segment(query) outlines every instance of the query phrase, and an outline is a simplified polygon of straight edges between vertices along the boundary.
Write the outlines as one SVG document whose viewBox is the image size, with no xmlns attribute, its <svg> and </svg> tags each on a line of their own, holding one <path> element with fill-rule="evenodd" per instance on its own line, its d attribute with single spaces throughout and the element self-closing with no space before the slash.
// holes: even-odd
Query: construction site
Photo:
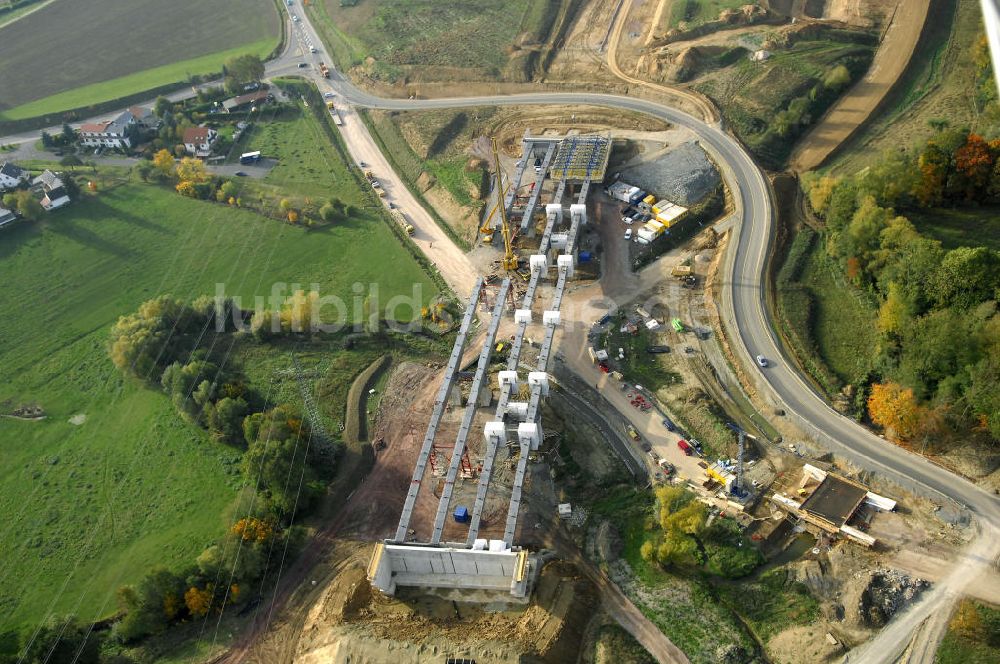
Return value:
<svg viewBox="0 0 1000 664">
<path fill-rule="evenodd" d="M 482 662 L 587 660 L 610 646 L 636 648 L 636 630 L 656 625 L 640 642 L 645 647 L 674 643 L 693 661 L 707 661 L 698 653 L 732 652 L 731 661 L 750 661 L 763 650 L 776 661 L 799 662 L 803 646 L 818 658 L 833 657 L 864 641 L 947 567 L 929 569 L 911 551 L 932 551 L 941 560 L 968 535 L 961 524 L 942 526 L 933 505 L 837 464 L 779 417 L 770 418 L 788 443 L 740 418 L 730 402 L 738 382 L 728 375 L 712 309 L 714 273 L 725 242 L 711 226 L 672 248 L 648 268 L 637 271 L 626 257 L 640 242 L 622 242 L 623 206 L 655 218 L 677 194 L 650 174 L 678 149 L 690 164 L 690 137 L 674 132 L 669 146 L 650 140 L 638 153 L 605 134 L 525 134 L 513 156 L 493 149 L 491 195 L 480 230 L 492 242 L 475 250 L 480 274 L 456 311 L 453 346 L 447 356 L 391 363 L 369 426 L 376 465 L 348 502 L 326 564 L 300 610 L 260 647 L 262 662 L 275 653 L 296 653 L 295 661 L 434 661 L 463 657 Z M 802 613 L 802 620 L 773 628 L 772 636 L 754 644 L 735 616 L 744 612 L 704 599 L 687 571 L 643 563 L 637 547 L 658 534 L 645 512 L 601 506 L 622 490 L 650 500 L 660 484 L 683 488 L 706 508 L 708 528 L 731 524 L 731 535 L 760 553 L 763 565 L 799 591 L 765 588 L 753 577 L 724 583 Z M 693 612 L 711 629 L 692 641 L 681 628 Z M 376 384 L 369 369 L 360 375 L 350 392 L 361 400 Z M 659 242 L 692 220 L 681 215 L 651 241 Z M 624 641 L 606 640 L 620 624 Z"/>
<path fill-rule="evenodd" d="M 494 140 L 495 190 L 500 197 L 496 231 L 504 237 L 503 277 L 479 278 L 470 295 L 452 351 L 444 370 L 395 535 L 377 546 L 367 572 L 371 584 L 391 596 L 399 586 L 504 592 L 515 598 L 526 598 L 539 566 L 516 542 L 527 463 L 544 438 L 539 409 L 550 388 L 550 360 L 560 321 L 560 309 L 567 282 L 573 277 L 577 259 L 576 240 L 582 226 L 587 225 L 587 198 L 592 184 L 603 182 L 611 149 L 607 137 L 535 137 L 524 135 L 522 157 L 508 188 Z M 473 321 L 481 307 L 491 311 L 467 391 L 459 385 L 459 374 Z M 527 262 L 527 284 L 515 294 L 514 281 L 525 276 L 513 248 L 514 232 L 534 239 L 536 213 L 544 210 L 545 225 Z M 522 203 L 514 195 L 532 167 L 535 181 L 528 199 Z M 415 518 L 417 503 L 437 500 L 437 509 L 418 512 L 435 515 L 431 523 Z M 490 368 L 496 352 L 505 354 L 505 369 L 491 375 Z M 512 318 L 513 333 L 498 340 L 502 324 Z M 493 403 L 493 387 L 498 388 L 499 398 Z M 446 417 L 454 412 L 461 418 Z"/>
</svg>

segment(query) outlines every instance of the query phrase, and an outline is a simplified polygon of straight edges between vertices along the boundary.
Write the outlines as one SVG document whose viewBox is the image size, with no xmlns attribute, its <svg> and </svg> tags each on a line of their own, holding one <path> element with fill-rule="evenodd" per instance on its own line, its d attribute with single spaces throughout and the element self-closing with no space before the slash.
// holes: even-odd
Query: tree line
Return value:
<svg viewBox="0 0 1000 664">
<path fill-rule="evenodd" d="M 895 439 L 936 446 L 974 434 L 985 434 L 995 444 L 1000 438 L 1000 316 L 996 305 L 1000 295 L 1000 253 L 985 246 L 963 246 L 945 250 L 940 241 L 922 235 L 905 215 L 914 210 L 926 216 L 942 206 L 970 209 L 981 204 L 1000 204 L 1000 142 L 966 130 L 941 130 L 914 153 L 888 152 L 879 163 L 851 177 L 811 176 L 803 178 L 811 207 L 825 222 L 825 247 L 853 286 L 870 293 L 878 304 L 877 326 L 880 340 L 873 353 L 872 372 L 862 381 L 871 388 L 867 398 L 867 416 Z"/>
<path fill-rule="evenodd" d="M 762 555 L 744 536 L 735 520 L 717 515 L 711 518 L 709 507 L 698 499 L 694 493 L 682 486 L 662 486 L 655 491 L 656 500 L 655 519 L 651 519 L 647 528 L 651 533 L 643 543 L 639 552 L 645 560 L 673 569 L 700 569 L 715 575 L 730 578 L 737 578 L 747 575 L 763 562 Z"/>
<path fill-rule="evenodd" d="M 203 349 L 205 336 L 212 327 L 226 335 L 235 334 L 234 311 L 238 321 L 243 314 L 230 299 L 220 305 L 211 297 L 202 297 L 189 304 L 167 295 L 143 303 L 136 312 L 119 318 L 110 331 L 109 354 L 116 367 L 124 373 L 166 393 L 182 418 L 207 430 L 214 439 L 243 451 L 240 466 L 245 489 L 236 513 L 244 515 L 223 538 L 207 547 L 193 562 L 180 571 L 156 568 L 136 584 L 118 589 L 121 613 L 110 632 L 112 644 L 128 644 L 180 622 L 200 619 L 227 606 L 243 604 L 262 593 L 263 581 L 284 556 L 285 549 L 296 549 L 304 537 L 292 520 L 308 512 L 323 494 L 333 474 L 342 443 L 319 438 L 297 408 L 284 402 L 273 406 L 254 391 L 237 367 L 220 365 Z"/>
</svg>

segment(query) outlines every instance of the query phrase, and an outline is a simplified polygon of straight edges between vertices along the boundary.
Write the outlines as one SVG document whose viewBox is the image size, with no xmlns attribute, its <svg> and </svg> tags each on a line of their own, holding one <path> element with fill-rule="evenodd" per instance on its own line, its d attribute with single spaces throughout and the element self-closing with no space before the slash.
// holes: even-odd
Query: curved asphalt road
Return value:
<svg viewBox="0 0 1000 664">
<path fill-rule="evenodd" d="M 891 662 L 906 647 L 919 624 L 933 613 L 946 609 L 952 599 L 982 571 L 995 565 L 1000 548 L 1000 502 L 995 496 L 917 455 L 890 444 L 834 410 L 804 380 L 785 357 L 767 315 L 764 274 L 776 225 L 769 182 L 739 143 L 728 134 L 685 113 L 650 101 L 617 95 L 582 93 L 536 93 L 515 95 L 409 100 L 380 98 L 360 90 L 334 69 L 329 80 L 322 79 L 313 68 L 297 68 L 293 59 L 331 62 L 308 20 L 289 27 L 310 34 L 320 53 L 292 55 L 300 47 L 294 34 L 285 53 L 268 67 L 269 74 L 309 75 L 322 87 L 333 89 L 352 105 L 389 110 L 412 110 L 504 105 L 596 105 L 642 113 L 691 129 L 699 134 L 703 145 L 719 163 L 738 207 L 741 224 L 736 224 L 726 259 L 727 282 L 722 290 L 722 313 L 726 327 L 746 366 L 756 368 L 753 358 L 758 354 L 773 359 L 770 367 L 757 371 L 754 377 L 763 397 L 783 409 L 835 453 L 902 486 L 943 500 L 951 500 L 977 514 L 980 534 L 956 562 L 954 574 L 938 584 L 876 638 L 850 656 L 851 661 Z"/>
<path fill-rule="evenodd" d="M 597 105 L 642 113 L 697 131 L 703 145 L 720 163 L 737 204 L 742 223 L 735 226 L 724 273 L 730 276 L 722 291 L 722 310 L 727 329 L 747 366 L 756 370 L 755 379 L 766 399 L 780 406 L 834 453 L 907 488 L 937 500 L 951 500 L 978 515 L 980 535 L 955 564 L 956 573 L 936 585 L 934 589 L 861 650 L 851 655 L 851 661 L 893 662 L 906 647 L 915 628 L 931 614 L 945 610 L 966 585 L 995 564 L 1000 550 L 1000 502 L 996 497 L 955 474 L 882 439 L 850 419 L 838 414 L 798 373 L 785 356 L 772 327 L 765 304 L 765 272 L 776 226 L 769 182 L 739 143 L 728 134 L 683 112 L 650 101 L 615 95 L 583 93 L 538 93 L 518 95 L 409 100 L 379 98 L 362 91 L 334 72 L 331 87 L 352 105 L 389 110 L 415 110 L 497 105 L 578 104 Z M 753 358 L 758 354 L 773 359 L 768 368 L 758 370 Z"/>
</svg>

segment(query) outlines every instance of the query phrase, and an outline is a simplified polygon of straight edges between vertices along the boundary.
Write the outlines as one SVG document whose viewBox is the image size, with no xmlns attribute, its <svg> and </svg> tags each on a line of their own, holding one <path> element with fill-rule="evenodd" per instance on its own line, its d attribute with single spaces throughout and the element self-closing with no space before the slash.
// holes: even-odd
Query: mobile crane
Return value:
<svg viewBox="0 0 1000 664">
<path fill-rule="evenodd" d="M 518 259 L 514 251 L 512 234 L 508 221 L 506 207 L 503 200 L 506 189 L 503 179 L 503 170 L 501 166 L 497 139 L 492 136 L 491 141 L 497 184 L 498 206 L 501 217 L 501 231 L 504 242 L 504 256 L 502 260 L 503 269 L 509 272 L 516 271 L 518 267 Z"/>
</svg>

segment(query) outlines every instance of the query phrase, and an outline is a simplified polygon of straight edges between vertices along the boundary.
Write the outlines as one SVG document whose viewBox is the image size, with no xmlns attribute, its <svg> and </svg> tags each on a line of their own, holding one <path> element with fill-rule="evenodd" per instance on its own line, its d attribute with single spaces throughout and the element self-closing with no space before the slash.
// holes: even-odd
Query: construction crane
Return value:
<svg viewBox="0 0 1000 664">
<path fill-rule="evenodd" d="M 498 206 L 501 216 L 501 231 L 504 242 L 504 256 L 502 260 L 503 269 L 509 272 L 518 270 L 518 259 L 514 252 L 512 234 L 508 221 L 506 207 L 503 202 L 504 194 L 506 190 L 503 180 L 503 170 L 501 166 L 497 139 L 492 136 L 491 141 L 496 176 L 498 197 Z"/>
<path fill-rule="evenodd" d="M 732 492 L 741 497 L 746 494 L 746 488 L 744 484 L 744 465 L 743 461 L 744 457 L 745 443 L 746 439 L 757 440 L 754 436 L 748 434 L 738 425 L 734 423 L 726 423 L 726 426 L 738 434 L 738 447 L 736 463 L 737 469 L 735 486 L 736 490 Z"/>
</svg>

